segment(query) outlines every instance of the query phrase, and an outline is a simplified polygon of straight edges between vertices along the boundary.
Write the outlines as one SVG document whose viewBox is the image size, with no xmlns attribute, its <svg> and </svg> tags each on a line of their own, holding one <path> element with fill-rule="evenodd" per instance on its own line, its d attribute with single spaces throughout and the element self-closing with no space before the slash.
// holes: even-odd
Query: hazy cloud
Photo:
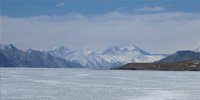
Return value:
<svg viewBox="0 0 200 100">
<path fill-rule="evenodd" d="M 136 11 L 155 11 L 153 12 L 158 11 L 165 11 L 166 9 L 162 7 L 158 6 L 154 6 L 152 7 L 145 7 L 136 9 Z"/>
<path fill-rule="evenodd" d="M 1 30 L 2 38 L 3 43 L 13 43 L 17 46 L 24 49 L 31 48 L 37 49 L 46 48 L 50 48 L 57 45 L 65 45 L 65 46 L 77 49 L 83 48 L 92 49 L 101 49 L 113 45 L 129 45 L 134 44 L 150 52 L 155 53 L 171 53 L 181 49 L 192 49 L 200 45 L 200 39 L 199 41 L 200 33 L 200 14 L 196 13 L 172 12 L 153 13 L 139 14 L 135 14 L 116 12 L 111 12 L 106 14 L 93 16 L 86 16 L 79 14 L 68 14 L 64 16 L 39 16 L 23 18 L 16 18 L 4 16 L 1 16 L 2 21 L 1 22 L 2 26 Z"/>
</svg>

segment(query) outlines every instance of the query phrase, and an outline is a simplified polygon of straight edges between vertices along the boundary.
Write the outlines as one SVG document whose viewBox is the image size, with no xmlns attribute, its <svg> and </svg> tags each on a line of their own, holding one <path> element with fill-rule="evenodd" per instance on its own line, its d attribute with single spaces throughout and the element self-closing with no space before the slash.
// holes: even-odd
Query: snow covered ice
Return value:
<svg viewBox="0 0 200 100">
<path fill-rule="evenodd" d="M 182 72 L 172 71 L 136 71 L 114 70 L 99 70 L 81 69 L 59 68 L 61 69 L 47 68 L 1 68 L 0 71 L 0 99 L 3 100 L 200 100 L 200 72 L 192 72 L 186 71 Z"/>
</svg>

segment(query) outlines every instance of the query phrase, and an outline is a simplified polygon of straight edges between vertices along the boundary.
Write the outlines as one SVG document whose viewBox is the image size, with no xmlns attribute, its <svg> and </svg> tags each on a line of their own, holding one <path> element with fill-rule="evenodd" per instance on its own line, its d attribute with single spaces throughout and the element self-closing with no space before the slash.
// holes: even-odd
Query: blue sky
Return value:
<svg viewBox="0 0 200 100">
<path fill-rule="evenodd" d="M 138 8 L 149 6 L 160 6 L 165 8 L 169 11 L 173 11 L 192 12 L 200 12 L 200 1 L 198 0 L 1 0 L 1 15 L 16 17 L 26 17 L 44 15 L 51 15 L 49 16 L 56 15 L 64 15 L 67 13 L 80 13 L 84 15 L 93 15 L 106 13 L 117 10 L 122 11 L 131 11 Z"/>
<path fill-rule="evenodd" d="M 109 46 L 116 45 L 130 45 L 134 44 L 151 53 L 172 53 L 178 50 L 193 49 L 200 46 L 200 39 L 199 41 L 200 33 L 200 0 L 0 0 L 1 8 L 0 7 L 1 31 L 1 42 L 6 44 L 11 43 L 22 49 L 26 49 L 31 48 L 35 49 L 52 48 L 58 45 L 64 45 L 67 47 L 74 49 L 84 49 L 101 50 Z"/>
</svg>

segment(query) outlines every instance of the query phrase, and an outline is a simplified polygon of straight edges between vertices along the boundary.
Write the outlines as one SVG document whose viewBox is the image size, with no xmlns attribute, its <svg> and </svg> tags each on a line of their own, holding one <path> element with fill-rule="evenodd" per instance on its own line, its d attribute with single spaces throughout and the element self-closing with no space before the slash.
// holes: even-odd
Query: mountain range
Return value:
<svg viewBox="0 0 200 100">
<path fill-rule="evenodd" d="M 56 47 L 52 49 L 42 51 L 46 54 L 49 54 L 56 57 L 63 58 L 69 61 L 75 62 L 82 65 L 83 67 L 90 68 L 105 68 L 103 69 L 114 67 L 123 65 L 128 63 L 139 62 L 152 62 L 157 61 L 161 59 L 166 57 L 168 55 L 155 54 L 151 54 L 141 49 L 134 45 L 129 45 L 131 46 L 112 46 L 100 52 L 88 50 L 72 50 L 65 47 L 64 46 Z"/>
<path fill-rule="evenodd" d="M 196 49 L 193 51 L 188 51 L 190 50 L 184 51 L 178 51 L 175 53 L 165 58 L 155 62 L 147 63 L 129 63 L 119 67 L 115 67 L 111 69 L 129 70 L 156 70 L 173 71 L 200 71 L 200 52 Z"/>
<path fill-rule="evenodd" d="M 167 57 L 155 62 L 147 63 L 130 63 L 123 65 L 119 67 L 115 67 L 111 69 L 128 70 L 156 70 L 173 71 L 200 71 L 200 48 L 198 48 L 191 51 L 189 50 L 182 51 L 178 51 L 175 53 L 171 55 L 167 56 Z"/>
<path fill-rule="evenodd" d="M 141 49 L 134 45 L 126 46 L 112 46 L 100 52 L 101 51 L 81 50 L 74 50 L 67 48 L 63 46 L 56 47 L 52 49 L 48 49 L 40 51 L 30 49 L 26 51 L 23 51 L 13 46 L 12 44 L 6 45 L 1 44 L 0 47 L 0 67 L 45 67 L 49 68 L 62 67 L 67 68 L 65 67 L 76 68 L 86 68 L 105 69 L 109 69 L 113 67 L 116 67 L 124 65 L 128 63 L 141 63 L 162 62 L 174 62 L 183 61 L 196 60 L 200 60 L 200 48 L 195 49 L 192 51 L 178 51 L 175 53 L 171 55 L 161 54 L 151 54 Z"/>
<path fill-rule="evenodd" d="M 37 67 L 41 68 L 43 67 L 47 68 L 64 67 L 82 67 L 81 65 L 73 62 L 68 61 L 64 59 L 55 57 L 51 55 L 45 54 L 42 52 L 30 49 L 26 51 L 23 51 L 18 49 L 11 44 L 7 45 L 0 45 L 0 67 Z"/>
</svg>

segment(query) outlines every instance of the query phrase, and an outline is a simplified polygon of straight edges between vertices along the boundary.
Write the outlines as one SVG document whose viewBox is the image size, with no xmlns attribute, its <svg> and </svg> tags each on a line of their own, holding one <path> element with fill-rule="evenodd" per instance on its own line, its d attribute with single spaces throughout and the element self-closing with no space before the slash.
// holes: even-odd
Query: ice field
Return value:
<svg viewBox="0 0 200 100">
<path fill-rule="evenodd" d="M 86 69 L 54 68 L 0 68 L 0 100 L 200 100 L 200 72 L 194 72 L 185 71 L 181 72 L 175 71 L 137 71 L 115 70 L 96 70 Z"/>
</svg>

